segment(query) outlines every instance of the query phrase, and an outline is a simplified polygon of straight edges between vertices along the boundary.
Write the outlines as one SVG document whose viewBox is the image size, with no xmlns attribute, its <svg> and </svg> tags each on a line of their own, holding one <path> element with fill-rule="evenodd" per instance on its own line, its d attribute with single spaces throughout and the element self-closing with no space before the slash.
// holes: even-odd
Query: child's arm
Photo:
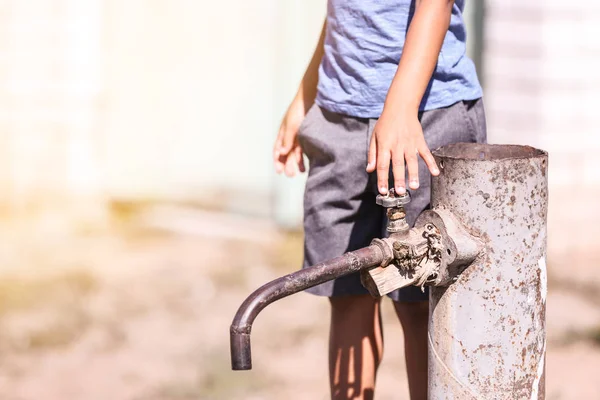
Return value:
<svg viewBox="0 0 600 400">
<path fill-rule="evenodd" d="M 278 174 L 284 172 L 288 176 L 294 176 L 297 171 L 304 172 L 305 170 L 302 150 L 297 140 L 297 134 L 301 123 L 309 109 L 313 104 L 316 98 L 318 78 L 318 70 L 323 54 L 326 21 L 323 26 L 318 44 L 304 75 L 298 90 L 283 119 L 275 143 L 273 152 L 275 169 Z"/>
<path fill-rule="evenodd" d="M 372 172 L 377 169 L 379 191 L 383 194 L 387 193 L 390 161 L 392 162 L 395 189 L 399 193 L 405 192 L 405 159 L 408 169 L 410 189 L 417 189 L 419 185 L 418 174 L 418 154 L 422 157 L 433 175 L 438 175 L 439 171 L 434 159 L 425 142 L 421 126 L 418 119 L 418 109 L 423 96 L 435 68 L 445 35 L 448 29 L 454 0 L 417 0 L 415 13 L 407 33 L 405 44 L 398 69 L 388 92 L 383 111 L 374 131 L 370 145 L 367 171 Z"/>
</svg>

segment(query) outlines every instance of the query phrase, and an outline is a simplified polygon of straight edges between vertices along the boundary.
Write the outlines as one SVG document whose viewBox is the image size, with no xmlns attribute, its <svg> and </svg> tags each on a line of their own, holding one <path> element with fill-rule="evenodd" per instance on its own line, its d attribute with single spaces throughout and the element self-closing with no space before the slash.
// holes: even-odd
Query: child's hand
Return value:
<svg viewBox="0 0 600 400">
<path fill-rule="evenodd" d="M 421 125 L 416 114 L 407 116 L 396 113 L 387 116 L 384 111 L 375 126 L 369 148 L 367 171 L 372 172 L 377 170 L 378 191 L 382 194 L 387 194 L 388 190 L 389 169 L 391 160 L 394 179 L 394 185 L 396 193 L 401 194 L 405 193 L 405 161 L 408 168 L 409 187 L 416 190 L 419 186 L 418 165 L 418 155 L 422 156 L 432 175 L 437 176 L 440 172 L 424 139 Z"/>
<path fill-rule="evenodd" d="M 295 176 L 297 172 L 305 172 L 305 169 L 302 150 L 298 142 L 297 136 L 300 125 L 305 116 L 305 111 L 304 107 L 301 103 L 294 101 L 286 113 L 281 124 L 278 135 L 275 141 L 273 153 L 275 170 L 280 175 L 283 171 L 289 177 Z"/>
</svg>

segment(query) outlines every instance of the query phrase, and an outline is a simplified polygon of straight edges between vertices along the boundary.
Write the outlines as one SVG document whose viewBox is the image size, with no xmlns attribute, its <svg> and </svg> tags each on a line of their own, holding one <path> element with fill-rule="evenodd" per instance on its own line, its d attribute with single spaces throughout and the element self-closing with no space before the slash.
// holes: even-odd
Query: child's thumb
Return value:
<svg viewBox="0 0 600 400">
<path fill-rule="evenodd" d="M 284 133 L 283 139 L 281 145 L 280 150 L 279 150 L 281 155 L 287 155 L 291 150 L 293 146 L 295 140 L 295 136 L 296 136 L 293 130 L 291 129 L 287 129 Z"/>
</svg>

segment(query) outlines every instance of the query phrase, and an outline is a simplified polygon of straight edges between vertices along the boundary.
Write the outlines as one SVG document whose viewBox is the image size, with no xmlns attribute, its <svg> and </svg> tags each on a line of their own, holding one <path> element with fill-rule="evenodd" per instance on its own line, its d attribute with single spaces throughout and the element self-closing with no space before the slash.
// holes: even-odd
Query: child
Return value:
<svg viewBox="0 0 600 400">
<path fill-rule="evenodd" d="M 319 42 L 296 95 L 283 119 L 274 148 L 275 171 L 291 176 L 304 171 L 303 153 L 308 157 L 310 168 L 304 199 L 305 267 L 368 245 L 372 239 L 385 235 L 385 210 L 375 204 L 375 195 L 387 193 L 391 181 L 397 193 L 405 193 L 405 175 L 413 198 L 406 208 L 408 222 L 412 225 L 417 217 L 430 203 L 430 174 L 437 175 L 439 171 L 429 149 L 456 142 L 486 142 L 486 129 L 481 90 L 472 61 L 466 57 L 466 36 L 463 18 L 464 0 L 329 0 L 326 19 Z M 311 293 L 329 297 L 331 308 L 329 355 L 331 399 L 372 399 L 374 395 L 375 375 L 382 356 L 383 344 L 379 299 L 373 299 L 361 285 L 358 276 L 352 275 L 311 288 Z M 427 329 L 428 309 L 427 296 L 414 286 L 393 292 L 390 296 L 403 329 L 410 395 L 413 400 L 427 399 Z M 390 167 L 394 178 L 389 180 Z"/>
</svg>

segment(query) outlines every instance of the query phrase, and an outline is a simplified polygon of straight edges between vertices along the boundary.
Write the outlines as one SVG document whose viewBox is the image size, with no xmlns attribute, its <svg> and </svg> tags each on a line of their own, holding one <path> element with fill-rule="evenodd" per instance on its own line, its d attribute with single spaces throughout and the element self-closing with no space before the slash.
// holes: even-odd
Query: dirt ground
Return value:
<svg viewBox="0 0 600 400">
<path fill-rule="evenodd" d="M 113 224 L 107 229 L 82 231 L 67 235 L 6 234 L 0 241 L 1 278 L 0 283 L 0 400 L 76 400 L 307 399 L 328 399 L 326 352 L 328 310 L 327 301 L 303 293 L 280 301 L 261 314 L 253 331 L 254 370 L 247 372 L 231 372 L 229 365 L 228 328 L 237 307 L 252 290 L 270 279 L 295 270 L 301 257 L 301 234 L 280 232 L 268 222 L 194 210 L 164 209 Z M 551 271 L 548 307 L 547 400 L 600 400 L 600 284 L 565 285 L 556 282 Z M 384 303 L 385 355 L 378 379 L 376 399 L 408 399 L 402 345 L 402 332 L 388 301 Z M 587 270 L 596 269 L 593 262 Z"/>
</svg>

